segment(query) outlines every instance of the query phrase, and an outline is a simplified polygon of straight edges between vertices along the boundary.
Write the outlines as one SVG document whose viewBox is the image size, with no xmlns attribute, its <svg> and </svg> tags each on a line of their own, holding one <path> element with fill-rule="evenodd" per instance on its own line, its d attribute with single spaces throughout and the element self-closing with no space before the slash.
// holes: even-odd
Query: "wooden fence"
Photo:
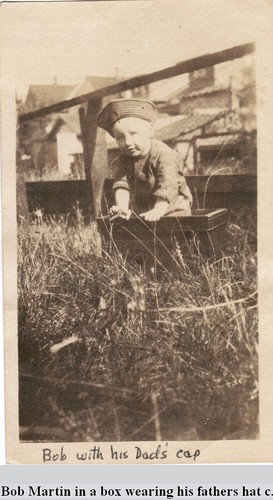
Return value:
<svg viewBox="0 0 273 500">
<path fill-rule="evenodd" d="M 250 208 L 256 210 L 257 196 L 257 176 L 254 174 L 239 174 L 235 175 L 193 176 L 187 176 L 187 181 L 190 189 L 193 195 L 194 203 L 194 208 L 226 208 L 233 210 L 242 205 Z M 90 193 L 88 183 L 84 180 L 65 181 L 27 182 L 26 188 L 28 207 L 30 212 L 34 212 L 38 209 L 42 210 L 43 214 L 48 216 L 73 214 L 78 207 L 84 216 L 89 215 Z M 104 186 L 104 194 L 109 204 L 113 203 L 112 179 L 106 179 Z"/>
</svg>

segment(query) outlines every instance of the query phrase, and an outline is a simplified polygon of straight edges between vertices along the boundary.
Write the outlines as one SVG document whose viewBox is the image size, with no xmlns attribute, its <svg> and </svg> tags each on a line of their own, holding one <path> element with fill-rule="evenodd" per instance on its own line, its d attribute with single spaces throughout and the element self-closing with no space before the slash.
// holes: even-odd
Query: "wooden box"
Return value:
<svg viewBox="0 0 273 500">
<path fill-rule="evenodd" d="M 102 238 L 103 248 L 107 251 L 117 250 L 125 257 L 138 261 L 145 260 L 151 261 L 155 259 L 160 263 L 166 264 L 175 260 L 175 254 L 184 256 L 188 256 L 194 252 L 199 252 L 205 256 L 210 256 L 219 255 L 226 245 L 226 226 L 228 218 L 228 213 L 227 209 L 195 209 L 190 216 L 183 216 L 178 213 L 165 216 L 155 223 L 145 221 L 137 217 L 131 217 L 128 221 L 121 219 L 116 219 L 112 224 L 107 217 L 101 217 L 97 219 L 98 228 Z"/>
</svg>

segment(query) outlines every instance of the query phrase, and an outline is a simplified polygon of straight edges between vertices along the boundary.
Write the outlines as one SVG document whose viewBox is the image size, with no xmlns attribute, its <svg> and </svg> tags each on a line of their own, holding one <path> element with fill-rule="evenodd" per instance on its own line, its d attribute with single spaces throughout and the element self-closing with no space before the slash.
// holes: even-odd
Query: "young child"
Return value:
<svg viewBox="0 0 273 500">
<path fill-rule="evenodd" d="M 102 109 L 97 118 L 97 124 L 115 138 L 121 152 L 118 162 L 117 171 L 113 188 L 115 192 L 115 205 L 111 207 L 110 212 L 112 216 L 119 214 L 124 217 L 129 217 L 130 209 L 148 221 L 158 221 L 162 216 L 180 211 L 185 215 L 189 215 L 192 202 L 192 197 L 182 171 L 183 162 L 182 157 L 175 151 L 162 142 L 153 138 L 154 134 L 154 124 L 157 118 L 157 109 L 155 105 L 148 101 L 137 99 L 119 99 L 111 101 Z"/>
</svg>

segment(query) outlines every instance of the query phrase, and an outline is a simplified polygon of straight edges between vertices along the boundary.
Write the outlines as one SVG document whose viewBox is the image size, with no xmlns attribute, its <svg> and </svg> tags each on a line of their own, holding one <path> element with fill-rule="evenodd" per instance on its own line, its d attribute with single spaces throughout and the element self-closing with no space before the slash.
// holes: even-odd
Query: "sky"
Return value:
<svg viewBox="0 0 273 500">
<path fill-rule="evenodd" d="M 267 10 L 273 7 L 271 0 L 195 0 L 137 0 L 91 1 L 84 2 L 51 2 L 3 3 L 1 9 L 3 30 L 1 28 L 2 68 L 5 84 L 14 85 L 19 96 L 25 96 L 29 84 L 52 84 L 56 75 L 59 84 L 75 84 L 83 81 L 86 76 L 113 76 L 117 68 L 120 76 L 128 77 L 161 69 L 195 56 L 213 52 L 243 43 L 254 41 L 258 32 L 262 31 L 267 19 Z"/>
</svg>

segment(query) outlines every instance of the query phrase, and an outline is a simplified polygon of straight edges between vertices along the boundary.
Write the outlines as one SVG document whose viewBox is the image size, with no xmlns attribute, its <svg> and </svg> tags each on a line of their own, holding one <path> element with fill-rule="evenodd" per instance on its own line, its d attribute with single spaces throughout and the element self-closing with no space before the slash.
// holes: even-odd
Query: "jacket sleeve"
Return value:
<svg viewBox="0 0 273 500">
<path fill-rule="evenodd" d="M 126 166 L 121 156 L 118 160 L 117 164 L 117 168 L 115 176 L 115 181 L 113 185 L 113 189 L 115 190 L 120 188 L 124 189 L 129 190 L 129 188 L 127 176 L 127 171 Z"/>
</svg>

